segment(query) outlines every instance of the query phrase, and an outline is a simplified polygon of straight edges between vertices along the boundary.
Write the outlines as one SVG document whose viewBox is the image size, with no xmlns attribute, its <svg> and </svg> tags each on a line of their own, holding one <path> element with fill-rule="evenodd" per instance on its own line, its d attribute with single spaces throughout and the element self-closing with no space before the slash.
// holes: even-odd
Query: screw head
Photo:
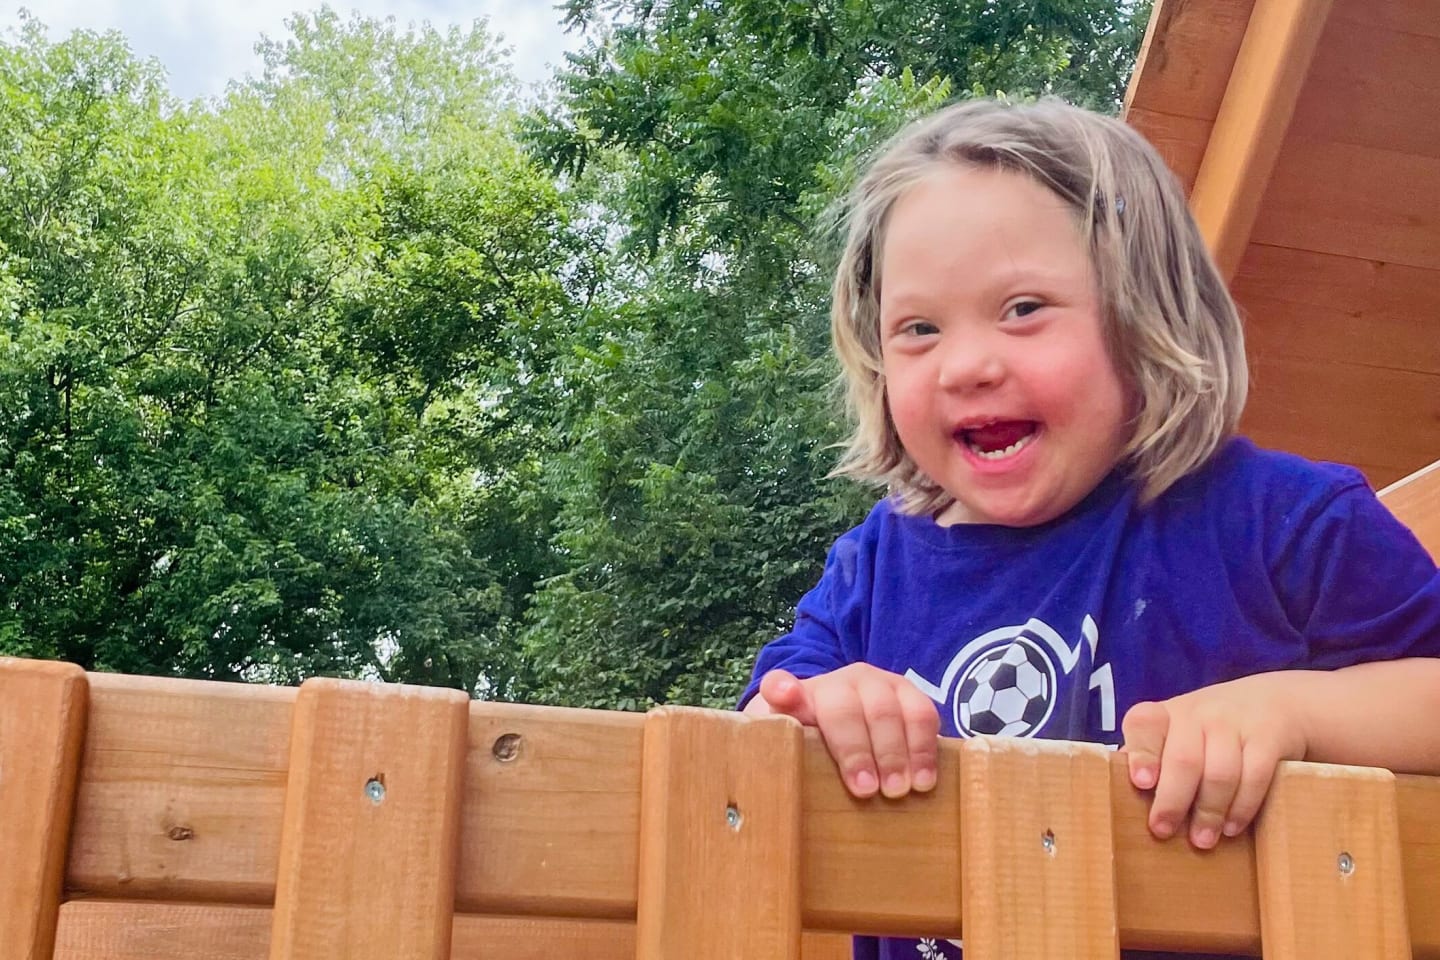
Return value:
<svg viewBox="0 0 1440 960">
<path fill-rule="evenodd" d="M 1337 866 L 1342 876 L 1349 876 L 1354 873 L 1355 865 L 1353 857 L 1347 852 L 1343 852 L 1339 855 Z"/>
<path fill-rule="evenodd" d="M 492 757 L 499 762 L 506 763 L 515 760 L 519 755 L 522 742 L 521 735 L 514 733 L 508 733 L 502 735 L 495 740 L 492 746 Z"/>
<path fill-rule="evenodd" d="M 735 805 L 731 804 L 726 807 L 726 821 L 728 826 L 735 831 L 739 830 L 743 821 L 743 817 Z"/>
<path fill-rule="evenodd" d="M 1056 844 L 1056 839 L 1052 830 L 1047 829 L 1042 835 L 1041 840 L 1044 851 L 1051 856 L 1055 856 Z"/>
<path fill-rule="evenodd" d="M 364 788 L 365 795 L 373 804 L 378 805 L 384 800 L 386 792 L 386 788 L 381 778 L 377 777 L 367 781 Z"/>
</svg>

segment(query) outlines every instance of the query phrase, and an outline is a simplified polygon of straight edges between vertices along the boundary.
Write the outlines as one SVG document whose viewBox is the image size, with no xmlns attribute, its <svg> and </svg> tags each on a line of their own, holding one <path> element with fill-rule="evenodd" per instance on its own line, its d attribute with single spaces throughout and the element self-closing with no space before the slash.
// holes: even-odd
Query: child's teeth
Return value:
<svg viewBox="0 0 1440 960">
<path fill-rule="evenodd" d="M 997 460 L 1013 455 L 1029 443 L 1034 437 L 1033 433 L 1025 436 L 1003 449 L 992 451 L 984 451 L 971 442 L 969 445 L 973 452 L 984 459 Z"/>
</svg>

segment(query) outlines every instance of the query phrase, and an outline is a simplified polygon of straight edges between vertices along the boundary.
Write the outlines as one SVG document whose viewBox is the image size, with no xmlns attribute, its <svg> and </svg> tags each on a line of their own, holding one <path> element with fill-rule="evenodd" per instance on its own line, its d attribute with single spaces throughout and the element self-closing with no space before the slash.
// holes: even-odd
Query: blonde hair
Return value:
<svg viewBox="0 0 1440 960">
<path fill-rule="evenodd" d="M 1069 204 L 1095 270 L 1107 351 L 1136 406 L 1121 460 L 1141 485 L 1141 502 L 1149 502 L 1204 462 L 1234 430 L 1245 402 L 1247 375 L 1241 322 L 1235 306 L 1188 211 L 1181 187 L 1150 145 L 1125 123 L 1050 99 L 1026 105 L 980 100 L 951 105 L 901 131 L 886 147 L 851 192 L 842 209 L 847 236 L 832 288 L 831 327 L 854 429 L 835 473 L 887 484 L 905 513 L 935 513 L 954 499 L 920 471 L 902 447 L 887 411 L 879 329 L 882 250 L 889 211 L 902 194 L 946 163 L 1023 172 Z"/>
</svg>

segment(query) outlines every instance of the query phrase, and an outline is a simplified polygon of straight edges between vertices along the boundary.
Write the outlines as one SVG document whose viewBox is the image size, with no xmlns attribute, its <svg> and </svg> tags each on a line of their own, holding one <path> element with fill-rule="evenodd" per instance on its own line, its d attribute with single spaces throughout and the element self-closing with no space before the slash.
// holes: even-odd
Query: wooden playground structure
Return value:
<svg viewBox="0 0 1440 960">
<path fill-rule="evenodd" d="M 836 960 L 849 955 L 849 932 L 964 938 L 967 959 L 1115 958 L 1120 947 L 1245 953 L 1275 959 L 1440 957 L 1440 779 L 1309 764 L 1285 764 L 1255 829 L 1208 852 L 1148 835 L 1146 797 L 1131 788 L 1121 761 L 1098 746 L 997 740 L 943 741 L 937 790 L 898 801 L 851 799 L 814 732 L 787 722 L 675 707 L 640 715 L 469 702 L 461 692 L 316 679 L 293 689 L 85 673 L 72 665 L 0 659 L 0 960 L 469 960 L 739 960 Z M 1384 501 L 1440 559 L 1440 462 L 1440 387 L 1440 68 L 1440 2 L 1422 0 L 1158 0 L 1126 111 L 1192 187 L 1193 207 L 1248 316 L 1256 378 L 1246 429 L 1263 443 L 1359 465 L 1384 492 Z"/>
</svg>

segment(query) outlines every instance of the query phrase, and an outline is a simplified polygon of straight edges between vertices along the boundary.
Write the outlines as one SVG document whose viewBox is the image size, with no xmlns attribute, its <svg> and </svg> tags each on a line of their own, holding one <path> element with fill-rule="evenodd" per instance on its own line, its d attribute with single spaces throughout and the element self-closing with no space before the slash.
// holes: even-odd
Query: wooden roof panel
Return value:
<svg viewBox="0 0 1440 960">
<path fill-rule="evenodd" d="M 1288 135 L 1291 139 L 1326 140 L 1440 159 L 1440 37 L 1398 31 L 1355 19 L 1342 19 L 1332 12 L 1296 107 Z M 1440 11 L 1440 2 L 1431 1 L 1433 8 Z M 1370 3 L 1370 9 L 1389 5 Z"/>
<path fill-rule="evenodd" d="M 1252 392 L 1241 430 L 1261 444 L 1317 459 L 1350 463 L 1363 469 L 1376 487 L 1392 482 L 1434 461 L 1440 448 L 1440 375 L 1375 369 L 1351 364 L 1251 353 Z"/>
<path fill-rule="evenodd" d="M 1291 137 L 1283 145 L 1250 238 L 1256 242 L 1440 270 L 1440 159 L 1328 141 L 1301 140 Z"/>
<path fill-rule="evenodd" d="M 1432 0 L 1335 0 L 1330 19 L 1337 19 L 1353 23 L 1424 36 L 1440 38 L 1440 4 Z"/>
</svg>

